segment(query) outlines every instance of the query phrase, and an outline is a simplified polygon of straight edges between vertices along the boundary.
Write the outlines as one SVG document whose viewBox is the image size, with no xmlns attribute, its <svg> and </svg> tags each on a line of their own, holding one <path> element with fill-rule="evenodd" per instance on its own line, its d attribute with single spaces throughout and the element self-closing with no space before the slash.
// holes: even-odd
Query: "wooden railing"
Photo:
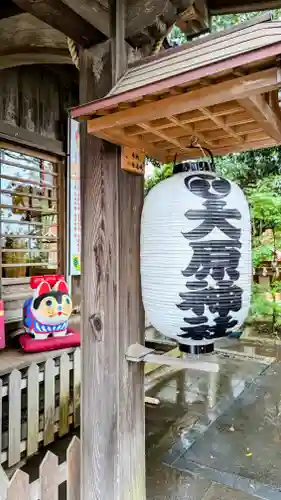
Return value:
<svg viewBox="0 0 281 500">
<path fill-rule="evenodd" d="M 39 468 L 39 478 L 31 483 L 28 474 L 19 469 L 14 474 L 9 482 L 7 475 L 0 465 L 0 499 L 3 500 L 34 500 L 58 500 L 58 490 L 59 486 L 66 481 L 66 492 L 67 490 L 66 500 L 80 500 L 80 440 L 75 436 L 68 447 L 66 461 L 58 466 L 58 457 L 49 451 L 46 454 Z"/>
<path fill-rule="evenodd" d="M 80 387 L 81 371 L 80 348 L 77 348 L 71 352 L 66 352 L 46 361 L 33 363 L 27 368 L 20 370 L 15 369 L 0 379 L 0 439 L 1 463 L 7 468 L 14 466 L 22 460 L 31 456 L 37 452 L 40 444 L 46 446 L 55 440 L 56 436 L 61 437 L 67 434 L 71 428 L 79 426 L 80 422 Z"/>
</svg>

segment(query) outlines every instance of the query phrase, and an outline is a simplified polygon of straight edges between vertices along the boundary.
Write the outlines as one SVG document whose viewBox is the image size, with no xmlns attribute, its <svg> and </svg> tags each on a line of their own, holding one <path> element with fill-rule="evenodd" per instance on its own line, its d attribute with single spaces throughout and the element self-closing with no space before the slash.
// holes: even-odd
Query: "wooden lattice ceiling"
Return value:
<svg viewBox="0 0 281 500">
<path fill-rule="evenodd" d="M 131 147 L 141 151 L 163 162 L 171 162 L 177 154 L 178 159 L 193 157 L 196 153 L 189 147 L 196 139 L 201 146 L 209 148 L 215 155 L 219 155 L 281 144 L 281 115 L 278 100 L 278 90 L 281 84 L 281 72 L 279 68 L 279 56 L 281 49 L 281 22 L 251 26 L 225 35 L 223 42 L 216 37 L 212 37 L 185 49 L 180 52 L 168 51 L 166 58 L 148 60 L 134 69 L 127 72 L 113 90 L 106 98 L 73 110 L 71 116 L 87 118 L 89 133 L 118 144 Z M 197 61 L 204 59 L 206 64 L 194 66 Z M 171 77 L 165 79 L 165 66 Z M 140 87 L 139 81 L 140 77 L 146 84 Z M 163 75 L 156 80 L 157 72 Z M 263 41 L 262 34 L 268 35 Z M 270 33 L 274 40 L 267 37 Z M 257 31 L 260 38 L 257 43 Z M 192 56 L 196 60 L 192 64 Z M 183 65 L 188 69 L 185 73 Z M 217 54 L 220 49 L 222 55 Z M 250 43 L 254 44 L 252 49 Z"/>
<path fill-rule="evenodd" d="M 175 155 L 179 158 L 194 156 L 194 150 L 188 146 L 195 140 L 203 147 L 207 147 L 216 155 L 222 155 L 230 152 L 247 150 L 255 148 L 270 146 L 281 142 L 281 124 L 276 127 L 276 118 L 263 97 L 257 95 L 254 99 L 247 98 L 240 101 L 232 101 L 212 106 L 205 106 L 197 110 L 172 115 L 168 117 L 139 123 L 122 129 L 123 139 L 121 143 L 134 147 L 142 142 L 147 144 L 143 146 L 145 152 L 163 161 L 167 162 L 173 159 Z M 106 130 L 104 137 L 116 142 L 114 135 L 116 128 L 111 128 L 110 131 Z M 89 133 L 97 132 L 91 128 L 95 121 L 89 123 Z M 271 120 L 267 121 L 264 114 L 265 106 L 268 118 L 271 114 Z"/>
<path fill-rule="evenodd" d="M 163 117 L 149 120 L 136 119 L 134 124 L 126 126 L 106 126 L 110 123 L 109 119 L 117 119 L 122 118 L 127 122 L 131 122 L 129 110 L 133 108 L 128 107 L 128 111 L 118 111 L 123 114 L 116 117 L 114 112 L 107 114 L 108 122 L 103 122 L 102 118 L 90 120 L 88 127 L 89 133 L 119 144 L 126 145 L 141 150 L 160 161 L 167 162 L 171 161 L 175 155 L 182 159 L 194 156 L 195 152 L 189 146 L 196 138 L 200 146 L 210 148 L 215 155 L 220 155 L 257 148 L 271 146 L 281 143 L 281 122 L 264 96 L 258 95 L 252 97 L 248 96 L 243 98 L 213 105 L 204 105 L 198 109 L 185 112 L 174 113 L 166 118 L 165 107 L 169 105 L 164 100 L 159 101 L 163 107 Z M 270 93 L 271 103 L 276 97 L 276 93 Z M 206 95 L 211 90 L 206 87 Z M 153 110 L 153 101 L 149 105 Z M 104 123 L 105 128 L 101 129 Z"/>
</svg>

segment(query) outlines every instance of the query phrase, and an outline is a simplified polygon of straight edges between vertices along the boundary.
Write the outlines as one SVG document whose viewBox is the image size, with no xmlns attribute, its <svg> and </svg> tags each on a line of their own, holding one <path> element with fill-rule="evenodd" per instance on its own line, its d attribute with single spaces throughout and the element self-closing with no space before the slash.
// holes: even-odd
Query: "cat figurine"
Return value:
<svg viewBox="0 0 281 500">
<path fill-rule="evenodd" d="M 51 337 L 61 337 L 67 335 L 68 321 L 72 311 L 72 302 L 68 292 L 68 287 L 65 281 L 61 279 L 51 288 L 50 284 L 46 281 L 41 282 L 36 289 L 33 298 L 26 299 L 23 309 L 23 321 L 26 332 L 30 334 L 35 340 L 44 339 Z"/>
</svg>

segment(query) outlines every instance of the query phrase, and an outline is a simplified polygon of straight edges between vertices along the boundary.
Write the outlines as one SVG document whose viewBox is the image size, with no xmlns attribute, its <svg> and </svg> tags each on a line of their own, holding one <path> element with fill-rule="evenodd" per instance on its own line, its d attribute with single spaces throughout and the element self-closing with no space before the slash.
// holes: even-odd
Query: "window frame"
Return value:
<svg viewBox="0 0 281 500">
<path fill-rule="evenodd" d="M 65 158 L 60 155 L 52 154 L 40 151 L 33 147 L 19 145 L 5 140 L 0 140 L 0 149 L 4 149 L 24 154 L 56 164 L 57 170 L 57 223 L 58 233 L 57 256 L 57 273 L 61 274 L 65 274 L 67 257 L 66 252 L 67 245 L 66 240 L 67 235 L 66 226 L 66 191 L 67 187 L 66 170 L 66 163 Z M 4 312 L 5 310 L 5 301 L 11 302 L 19 300 L 23 300 L 28 297 L 28 293 L 13 293 L 7 300 L 7 295 L 3 294 L 3 287 L 11 285 L 22 285 L 30 283 L 30 277 L 4 278 L 3 275 L 3 256 L 2 245 L 0 251 L 0 265 L 1 269 L 0 278 L 0 297 L 4 302 Z M 18 317 L 5 320 L 5 323 L 16 323 L 22 319 Z M 1 174 L 0 176 L 0 184 L 1 182 Z"/>
</svg>

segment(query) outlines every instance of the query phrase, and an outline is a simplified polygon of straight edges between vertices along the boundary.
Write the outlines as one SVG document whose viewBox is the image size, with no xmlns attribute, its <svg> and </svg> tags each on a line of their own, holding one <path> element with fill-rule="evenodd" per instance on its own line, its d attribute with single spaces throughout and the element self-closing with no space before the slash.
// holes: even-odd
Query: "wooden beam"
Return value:
<svg viewBox="0 0 281 500">
<path fill-rule="evenodd" d="M 126 135 L 123 131 L 116 131 L 116 128 L 114 131 L 110 130 L 110 135 L 108 135 L 106 130 L 96 133 L 95 135 L 100 138 L 113 143 L 116 145 L 120 145 L 121 144 L 134 149 L 144 152 L 148 155 L 156 159 L 161 162 L 165 162 L 165 157 L 164 153 L 152 144 L 148 145 L 140 136 L 136 137 L 130 137 Z"/>
<path fill-rule="evenodd" d="M 235 113 L 226 117 L 225 118 L 225 123 L 230 126 L 233 127 L 233 126 L 244 125 L 248 123 L 252 123 L 254 121 L 253 120 L 249 115 L 249 114 L 243 111 L 244 112 L 239 113 Z"/>
<path fill-rule="evenodd" d="M 32 132 L 20 127 L 15 126 L 1 120 L 0 121 L 0 139 L 14 142 L 23 146 L 28 146 L 38 150 L 50 153 L 61 156 L 65 155 L 64 147 L 62 142 L 58 140 L 48 138 L 36 133 Z"/>
<path fill-rule="evenodd" d="M 143 178 L 120 171 L 121 153 L 119 148 L 98 138 L 87 135 L 86 123 L 81 124 L 82 273 L 82 416 L 81 436 L 82 446 L 81 499 L 86 500 L 145 500 L 145 440 L 144 417 L 144 383 L 143 364 L 128 363 L 125 359 L 125 351 L 134 342 L 144 343 L 144 316 L 140 290 L 139 247 L 140 219 L 143 200 Z M 108 45 L 102 55 L 103 69 L 100 79 L 92 71 L 93 61 L 98 56 L 94 49 L 80 51 L 80 102 L 86 102 L 100 97 L 110 90 L 112 81 L 111 51 Z"/>
<path fill-rule="evenodd" d="M 92 119 L 88 123 L 88 131 L 92 134 L 100 130 L 116 126 L 120 127 L 132 125 L 138 123 L 170 116 L 198 109 L 202 107 L 206 107 L 240 98 L 244 98 L 258 94 L 278 88 L 281 82 L 281 71 L 278 67 L 266 70 L 243 77 L 236 78 L 220 83 L 212 85 L 207 88 L 202 88 L 195 90 L 190 90 L 183 94 L 174 96 L 149 104 L 110 114 L 106 116 Z"/>
<path fill-rule="evenodd" d="M 262 131 L 262 127 L 258 124 L 255 122 L 252 122 L 241 125 L 235 126 L 233 129 L 236 133 L 240 135 L 240 136 L 249 133 L 261 132 Z M 222 130 L 214 130 L 216 131 L 211 131 L 206 134 L 209 139 L 213 141 L 228 137 L 229 135 L 226 131 Z"/>
<path fill-rule="evenodd" d="M 236 145 L 235 146 L 235 152 L 242 152 L 250 150 L 276 146 L 276 141 L 273 140 L 270 138 L 256 141 L 246 142 L 242 144 Z M 233 153 L 234 149 L 233 146 L 224 146 L 214 150 L 214 154 L 217 156 L 222 156 L 231 153 Z"/>
<path fill-rule="evenodd" d="M 134 47 L 139 47 L 153 42 L 158 38 L 166 34 L 167 29 L 178 19 L 178 5 L 174 5 L 172 1 L 168 0 L 154 0 L 152 3 L 151 0 L 129 0 L 127 3 L 126 16 L 126 39 L 129 44 Z M 85 1 L 69 0 L 61 0 L 75 12 L 101 31 L 108 37 L 111 37 L 110 17 L 108 8 L 105 2 L 100 3 L 98 0 Z M 200 30 L 202 22 L 206 20 L 198 8 L 192 17 L 196 18 L 195 29 L 196 33 Z M 189 31 L 194 31 L 192 28 L 192 20 L 186 22 L 184 27 Z M 184 10 L 186 5 L 189 5 L 191 0 L 183 0 L 180 5 L 180 9 Z M 164 48 L 171 48 L 166 38 L 163 42 Z"/>
<path fill-rule="evenodd" d="M 205 108 L 200 108 L 200 110 L 203 114 L 205 116 L 211 120 L 219 127 L 224 130 L 224 131 L 238 142 L 243 142 L 243 141 L 242 137 L 237 134 L 229 125 L 227 125 L 224 118 L 215 116 L 208 110 L 210 109 L 203 107 Z"/>
<path fill-rule="evenodd" d="M 184 124 L 174 116 L 172 116 L 169 118 L 171 122 L 179 127 L 185 131 L 192 136 L 194 136 L 199 140 L 201 145 L 207 144 L 205 145 L 211 147 L 212 147 L 212 142 L 202 134 L 199 133 L 201 132 L 195 131 L 195 127 L 186 123 L 187 124 Z"/>
<path fill-rule="evenodd" d="M 112 52 L 113 76 L 113 84 L 115 85 L 124 73 L 127 67 L 127 58 L 125 37 L 126 27 L 126 7 L 127 3 L 126 0 L 116 0 L 111 2 L 111 7 L 112 11 L 111 16 L 112 21 L 111 24 L 111 34 L 112 38 L 111 42 Z"/>
<path fill-rule="evenodd" d="M 143 128 L 143 129 L 147 131 L 156 134 L 154 135 L 166 141 L 168 142 L 166 143 L 170 143 L 174 145 L 180 149 L 178 150 L 182 150 L 183 151 L 187 149 L 182 145 L 178 139 L 171 137 L 163 132 L 160 131 L 155 129 L 154 131 L 149 125 L 148 125 L 144 123 L 139 123 L 139 126 Z"/>
<path fill-rule="evenodd" d="M 76 14 L 80 16 L 94 26 L 100 31 L 105 34 L 108 38 L 111 36 L 110 19 L 108 8 L 107 8 L 101 3 L 97 0 L 86 1 L 78 0 L 63 0 L 63 2 L 73 10 Z"/>
<path fill-rule="evenodd" d="M 215 147 L 211 150 L 214 156 L 221 156 L 229 154 L 235 152 L 242 152 L 250 150 L 276 146 L 276 142 L 271 138 L 266 139 L 240 144 L 236 144 L 234 149 L 234 145 L 228 146 Z M 199 151 L 193 150 L 188 157 L 186 154 L 178 156 L 177 160 L 185 160 L 189 158 L 197 158 L 202 156 L 202 153 Z M 170 150 L 166 158 L 167 163 L 173 161 L 174 157 L 178 150 Z"/>
<path fill-rule="evenodd" d="M 102 42 L 107 38 L 104 34 L 76 13 L 60 0 L 13 0 L 14 3 L 20 8 L 66 35 L 83 47 L 88 47 Z"/>
<path fill-rule="evenodd" d="M 177 26 L 184 32 L 190 32 L 197 33 L 203 30 L 207 30 L 209 26 L 209 16 L 207 4 L 206 0 L 194 0 L 192 5 L 189 5 L 189 7 L 178 15 L 178 18 L 176 22 Z"/>
<path fill-rule="evenodd" d="M 128 3 L 128 8 L 126 14 L 126 38 L 133 36 L 136 33 L 141 31 L 148 26 L 152 26 L 158 16 L 162 14 L 166 7 L 165 4 L 165 0 L 155 0 L 153 3 L 149 0 L 130 0 Z M 91 2 L 72 0 L 63 0 L 63 2 L 74 10 L 78 14 L 85 19 L 86 19 L 94 26 L 96 26 L 109 37 L 111 36 L 110 15 L 109 9 L 107 8 L 97 0 L 91 0 Z M 174 10 L 176 14 L 176 8 Z"/>
<path fill-rule="evenodd" d="M 270 139 L 266 133 L 267 132 L 262 131 L 260 132 L 256 132 L 251 134 L 247 134 L 243 136 L 243 140 L 241 143 L 243 146 L 244 149 L 246 144 L 253 142 L 265 140 L 266 142 L 269 138 Z M 234 152 L 237 144 L 237 141 L 231 137 L 221 139 L 217 140 L 214 146 L 214 149 L 218 149 L 229 146 L 233 147 Z"/>
<path fill-rule="evenodd" d="M 1 0 L 0 7 L 0 19 L 8 19 L 6 18 L 12 17 L 19 14 L 23 12 L 22 9 L 21 9 L 10 0 Z"/>
<path fill-rule="evenodd" d="M 269 92 L 268 97 L 268 101 L 267 101 L 269 105 L 273 110 L 277 117 L 279 117 L 281 120 L 281 112 L 279 100 L 279 89 Z"/>
<path fill-rule="evenodd" d="M 239 99 L 239 103 L 249 114 L 256 122 L 260 124 L 262 128 L 270 137 L 274 139 L 279 143 L 281 142 L 281 121 L 280 119 L 266 101 L 263 96 L 259 95 L 254 96 L 250 96 L 244 99 Z"/>
<path fill-rule="evenodd" d="M 67 50 L 53 49 L 48 49 L 43 47 L 42 50 L 34 50 L 30 47 L 25 50 L 15 53 L 0 55 L 0 70 L 6 69 L 14 67 L 27 65 L 38 64 L 46 64 L 63 65 L 61 64 L 73 65 L 69 52 Z"/>
</svg>

